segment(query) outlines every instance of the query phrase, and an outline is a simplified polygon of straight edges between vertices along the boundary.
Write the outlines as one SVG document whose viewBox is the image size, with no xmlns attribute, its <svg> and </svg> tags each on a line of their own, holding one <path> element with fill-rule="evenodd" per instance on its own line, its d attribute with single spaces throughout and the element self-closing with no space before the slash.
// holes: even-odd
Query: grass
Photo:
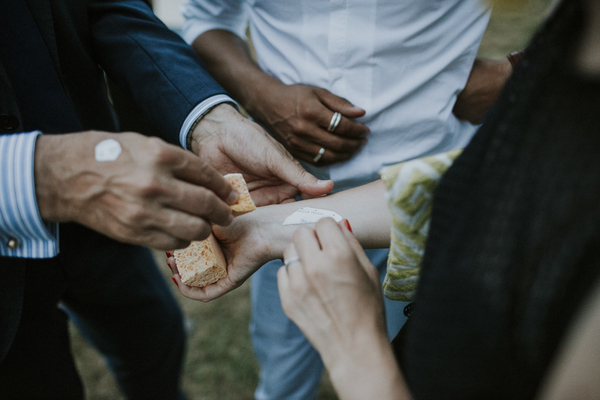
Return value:
<svg viewBox="0 0 600 400">
<path fill-rule="evenodd" d="M 187 319 L 190 330 L 187 356 L 185 361 L 183 379 L 183 389 L 191 400 L 240 400 L 251 399 L 258 379 L 258 366 L 253 356 L 252 347 L 249 340 L 248 325 L 250 317 L 249 288 L 247 284 L 226 296 L 207 304 L 189 300 L 180 295 L 170 280 L 170 273 L 165 265 L 164 253 L 155 252 L 159 265 L 164 267 L 165 275 L 181 304 Z M 550 0 L 531 0 L 526 8 L 520 13 L 494 13 L 487 32 L 483 40 L 479 55 L 488 58 L 501 58 L 513 51 L 523 48 L 544 16 Z M 75 329 L 71 329 L 73 353 L 85 387 L 87 398 L 91 400 L 115 400 L 124 399 L 100 356 L 82 340 Z M 330 400 L 338 398 L 326 378 L 320 389 L 319 400 Z"/>
</svg>

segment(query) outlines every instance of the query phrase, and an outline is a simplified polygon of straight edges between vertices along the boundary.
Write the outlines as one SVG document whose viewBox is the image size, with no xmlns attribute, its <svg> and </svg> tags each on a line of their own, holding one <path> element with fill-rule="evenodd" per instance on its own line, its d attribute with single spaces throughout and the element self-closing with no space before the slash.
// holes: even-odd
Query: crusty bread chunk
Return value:
<svg viewBox="0 0 600 400">
<path fill-rule="evenodd" d="M 200 241 L 194 241 L 185 249 L 176 250 L 174 253 L 176 264 L 183 283 L 190 286 L 203 287 L 216 282 L 227 275 L 226 262 L 218 242 L 212 233 L 206 240 Z M 235 217 L 257 209 L 250 195 L 242 174 L 237 173 L 235 174 L 229 174 L 224 176 L 232 185 L 239 195 L 238 201 L 234 204 L 230 206 Z"/>
<path fill-rule="evenodd" d="M 229 206 L 233 212 L 234 217 L 247 213 L 256 209 L 256 207 L 250 195 L 245 181 L 242 174 L 237 173 L 224 175 L 224 178 L 228 180 L 232 185 L 239 195 L 238 201 L 234 204 Z"/>
<path fill-rule="evenodd" d="M 174 255 L 177 267 L 183 283 L 190 286 L 203 287 L 215 282 L 227 275 L 226 262 L 220 247 L 215 237 L 211 234 L 206 240 L 200 241 L 193 241 L 187 248 L 174 251 Z"/>
</svg>

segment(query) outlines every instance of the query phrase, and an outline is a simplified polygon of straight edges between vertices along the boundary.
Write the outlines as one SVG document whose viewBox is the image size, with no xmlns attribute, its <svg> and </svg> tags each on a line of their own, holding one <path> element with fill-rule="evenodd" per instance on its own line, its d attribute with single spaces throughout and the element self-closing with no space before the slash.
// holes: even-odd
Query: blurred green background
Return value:
<svg viewBox="0 0 600 400">
<path fill-rule="evenodd" d="M 186 315 L 189 334 L 187 355 L 184 368 L 183 388 L 190 400 L 237 400 L 252 399 L 258 376 L 258 366 L 254 359 L 248 332 L 248 325 L 250 317 L 249 290 L 248 284 L 233 292 L 208 304 L 189 300 L 180 295 L 170 278 L 170 272 L 166 266 L 164 252 L 155 252 L 156 258 Z M 480 50 L 480 56 L 488 58 L 501 59 L 511 52 L 523 48 L 547 13 L 551 0 L 531 0 L 522 10 L 506 12 L 494 11 Z M 73 353 L 85 386 L 87 398 L 91 400 L 113 400 L 124 399 L 98 353 L 84 342 L 73 327 L 71 327 Z M 178 0 L 153 0 L 158 15 L 172 28 L 177 29 L 181 19 L 178 14 Z M 319 394 L 319 400 L 337 399 L 326 375 Z"/>
</svg>

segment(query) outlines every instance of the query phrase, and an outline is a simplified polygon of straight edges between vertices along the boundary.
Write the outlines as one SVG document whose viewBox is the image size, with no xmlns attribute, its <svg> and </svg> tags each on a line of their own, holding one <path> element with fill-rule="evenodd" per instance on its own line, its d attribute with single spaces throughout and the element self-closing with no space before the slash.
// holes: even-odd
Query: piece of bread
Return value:
<svg viewBox="0 0 600 400">
<path fill-rule="evenodd" d="M 239 195 L 238 201 L 234 204 L 229 206 L 233 212 L 234 217 L 247 213 L 256 209 L 256 207 L 250 195 L 245 181 L 241 173 L 237 173 L 224 175 L 224 178 L 228 180 L 232 185 Z"/>
<path fill-rule="evenodd" d="M 185 249 L 176 250 L 174 253 L 176 264 L 183 283 L 190 286 L 203 287 L 216 282 L 227 275 L 227 264 L 217 239 L 211 234 L 206 240 L 200 241 L 194 241 Z M 244 179 L 241 174 L 229 174 L 224 176 L 232 185 L 239 194 L 239 198 L 237 202 L 230 206 L 235 217 L 257 209 L 251 198 Z"/>
<path fill-rule="evenodd" d="M 200 241 L 193 241 L 187 248 L 173 251 L 178 271 L 183 283 L 190 286 L 203 287 L 215 282 L 227 275 L 226 262 L 221 249 L 214 235 L 212 233 L 206 240 Z"/>
</svg>

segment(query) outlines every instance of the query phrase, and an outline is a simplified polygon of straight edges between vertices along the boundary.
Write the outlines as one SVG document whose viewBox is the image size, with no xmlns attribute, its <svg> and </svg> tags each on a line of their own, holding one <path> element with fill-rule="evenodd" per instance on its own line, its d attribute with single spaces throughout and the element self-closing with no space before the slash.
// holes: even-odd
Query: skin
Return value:
<svg viewBox="0 0 600 400">
<path fill-rule="evenodd" d="M 182 283 L 173 257 L 169 257 L 167 262 L 173 273 L 181 293 L 187 297 L 206 302 L 221 296 L 238 287 L 260 267 L 270 260 L 283 258 L 283 252 L 292 240 L 294 233 L 301 225 L 282 225 L 286 217 L 302 207 L 310 207 L 334 211 L 349 220 L 356 236 L 362 245 L 367 248 L 384 248 L 389 246 L 391 223 L 384 194 L 385 190 L 383 182 L 377 181 L 366 185 L 331 195 L 297 202 L 261 207 L 252 212 L 235 218 L 232 224 L 227 227 L 215 226 L 213 231 L 220 243 L 227 262 L 228 276 L 204 288 L 191 287 Z M 313 224 L 303 225 L 314 227 Z"/>
<path fill-rule="evenodd" d="M 301 84 L 287 85 L 263 72 L 253 60 L 246 42 L 233 33 L 225 30 L 209 30 L 195 39 L 192 46 L 206 64 L 211 75 L 263 126 L 295 157 L 315 165 L 326 165 L 348 160 L 364 145 L 370 132 L 368 127 L 353 120 L 365 115 L 365 111 L 325 89 Z M 512 70 L 508 60 L 496 61 L 477 59 L 464 89 L 458 96 L 454 109 L 456 116 L 474 123 L 480 123 L 485 114 L 497 98 Z M 333 132 L 326 131 L 334 112 L 339 112 L 343 116 L 339 125 Z M 312 160 L 322 147 L 327 150 L 317 164 Z"/>
<path fill-rule="evenodd" d="M 366 142 L 370 130 L 364 125 L 352 120 L 365 114 L 364 110 L 322 88 L 304 85 L 287 85 L 264 73 L 252 59 L 246 43 L 235 34 L 224 30 L 212 30 L 204 33 L 194 40 L 192 46 L 208 67 L 210 73 L 249 113 L 253 118 L 267 129 L 291 154 L 300 159 L 314 164 L 313 159 L 322 146 L 327 150 L 317 165 L 325 165 L 347 160 L 353 156 Z M 342 118 L 339 125 L 334 132 L 327 132 L 327 128 L 335 111 L 342 113 Z"/>
<path fill-rule="evenodd" d="M 168 144 L 157 138 L 149 138 L 133 133 L 116 134 L 92 131 L 66 135 L 43 135 L 37 139 L 34 163 L 34 178 L 38 208 L 43 221 L 78 222 L 117 240 L 160 249 L 184 248 L 193 240 L 203 240 L 211 231 L 211 224 L 229 225 L 233 218 L 228 206 L 236 201 L 238 195 L 222 175 L 229 172 L 242 172 L 252 186 L 253 194 L 259 204 L 269 204 L 289 200 L 298 194 L 321 195 L 330 191 L 334 184 L 329 181 L 319 181 L 305 171 L 279 144 L 274 141 L 257 125 L 245 119 L 230 105 L 219 105 L 205 116 L 193 133 L 194 149 L 196 154 Z M 113 162 L 97 162 L 94 157 L 94 148 L 99 142 L 109 138 L 117 140 L 123 149 L 121 155 Z"/>
<path fill-rule="evenodd" d="M 503 88 L 506 81 L 510 76 L 512 72 L 512 67 L 508 59 L 497 61 L 477 58 L 474 63 L 465 87 L 458 96 L 452 112 L 460 119 L 466 120 L 474 124 L 481 124 L 487 112 L 495 102 Z"/>
<path fill-rule="evenodd" d="M 380 289 L 374 268 L 369 262 L 360 245 L 369 242 L 376 247 L 386 236 L 389 244 L 389 218 L 382 217 L 383 204 L 377 202 L 383 188 L 375 186 L 344 198 L 344 192 L 325 198 L 312 200 L 311 206 L 337 211 L 351 221 L 355 236 L 342 224 L 336 225 L 332 219 L 322 219 L 315 226 L 281 227 L 278 209 L 284 215 L 290 215 L 282 207 L 298 206 L 302 203 L 269 207 L 266 215 L 257 210 L 251 215 L 238 218 L 228 228 L 215 228 L 215 233 L 221 241 L 228 263 L 228 274 L 234 275 L 232 283 L 222 286 L 219 281 L 214 292 L 208 287 L 197 291 L 181 285 L 172 256 L 167 260 L 184 295 L 205 301 L 223 294 L 223 289 L 231 289 L 247 278 L 255 269 L 253 263 L 261 263 L 270 258 L 278 258 L 282 243 L 290 241 L 284 253 L 284 259 L 300 258 L 278 271 L 278 284 L 282 305 L 287 316 L 293 320 L 320 353 L 340 398 L 346 400 L 370 398 L 409 399 L 410 393 L 392 355 L 392 349 L 385 335 L 384 318 Z M 600 296 L 597 292 L 585 315 L 584 322 L 576 326 L 570 345 L 566 347 L 549 384 L 542 392 L 542 399 L 596 398 L 599 390 L 597 377 L 600 363 L 596 345 L 600 339 Z M 598 24 L 593 24 L 584 36 L 577 60 L 581 72 L 598 74 L 600 67 L 597 50 L 600 46 L 600 35 L 595 34 Z M 589 7 L 593 15 L 590 21 L 600 21 L 600 7 L 598 1 L 590 1 Z M 470 80 L 478 81 L 474 67 Z M 348 203 L 360 203 L 361 207 L 354 209 Z M 502 65 L 488 66 L 506 71 Z"/>
</svg>

